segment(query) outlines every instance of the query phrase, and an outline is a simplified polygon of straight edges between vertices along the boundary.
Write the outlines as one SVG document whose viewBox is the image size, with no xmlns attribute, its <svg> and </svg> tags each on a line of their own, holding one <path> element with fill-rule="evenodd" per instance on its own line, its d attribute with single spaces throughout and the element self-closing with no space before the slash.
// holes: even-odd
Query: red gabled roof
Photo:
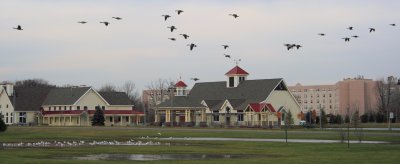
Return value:
<svg viewBox="0 0 400 164">
<path fill-rule="evenodd" d="M 268 103 L 266 104 L 268 108 L 270 111 L 271 112 L 276 112 L 276 111 L 272 105 Z"/>
<path fill-rule="evenodd" d="M 255 112 L 261 112 L 263 108 L 264 108 L 266 104 L 264 103 L 250 103 L 249 105 L 253 110 Z"/>
<path fill-rule="evenodd" d="M 180 80 L 181 81 L 178 81 L 175 85 L 175 87 L 187 87 L 187 86 L 184 82 Z"/>
<path fill-rule="evenodd" d="M 254 112 L 261 112 L 266 106 L 267 108 L 270 112 L 276 112 L 276 111 L 272 105 L 268 103 L 251 103 L 247 106 L 250 106 L 251 110 L 252 108 Z"/>
<path fill-rule="evenodd" d="M 233 68 L 224 75 L 247 75 L 250 73 L 248 73 L 244 70 L 238 66 L 236 66 Z"/>
</svg>

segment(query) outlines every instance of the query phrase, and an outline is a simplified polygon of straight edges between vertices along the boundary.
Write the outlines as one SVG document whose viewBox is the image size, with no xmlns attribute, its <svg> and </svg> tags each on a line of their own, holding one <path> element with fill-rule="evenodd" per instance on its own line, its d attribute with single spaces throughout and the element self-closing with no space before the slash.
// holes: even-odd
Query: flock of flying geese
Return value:
<svg viewBox="0 0 400 164">
<path fill-rule="evenodd" d="M 198 46 L 194 43 L 187 44 L 187 46 L 189 46 L 190 51 L 193 51 L 194 48 Z M 178 29 L 175 27 L 174 25 L 166 27 L 170 29 L 170 32 L 173 32 Z M 171 17 L 171 15 L 165 14 L 161 16 L 165 19 L 163 20 L 166 21 Z M 98 23 L 104 24 L 106 27 L 110 25 L 110 22 L 108 21 L 101 21 Z M 182 33 L 183 34 L 178 34 L 181 35 L 184 39 L 188 39 L 190 37 L 188 34 Z M 16 27 L 13 27 L 13 29 L 20 31 L 24 29 L 19 25 Z M 176 15 L 180 15 L 185 11 L 181 10 L 176 10 L 174 11 L 178 14 Z M 236 19 L 236 18 L 240 17 L 238 15 L 233 13 L 228 15 L 231 16 Z M 223 44 L 225 45 L 221 45 L 225 51 L 229 47 L 229 45 Z M 122 18 L 120 17 L 111 17 L 114 19 L 118 21 L 122 20 Z M 85 21 L 78 21 L 77 23 L 81 24 L 85 24 L 89 22 Z M 224 58 L 225 57 L 230 59 L 232 55 L 224 54 Z M 176 41 L 178 39 L 171 37 L 173 38 L 167 38 L 172 41 Z M 192 78 L 190 79 L 196 81 L 201 80 L 198 78 Z M 236 62 L 241 61 L 241 59 L 237 60 L 235 60 Z M 296 44 L 295 46 L 297 46 Z"/>
<path fill-rule="evenodd" d="M 295 44 L 284 44 L 284 45 L 287 49 L 288 50 L 289 50 L 295 47 L 298 49 L 303 46 Z M 357 38 L 360 36 L 356 35 L 352 35 L 354 36 L 350 36 L 342 38 L 342 40 L 343 38 L 345 42 L 350 42 L 350 39 L 353 38 Z M 375 32 L 375 28 L 369 28 L 369 33 Z M 350 31 L 354 29 L 355 28 L 351 26 L 345 29 L 351 30 Z M 318 33 L 318 35 L 322 36 L 322 37 L 326 35 L 325 33 Z M 392 24 L 394 23 L 388 25 L 392 26 L 396 26 L 396 24 Z"/>
<path fill-rule="evenodd" d="M 299 50 L 302 46 L 303 45 L 295 44 L 289 44 L 287 43 L 283 45 L 287 48 L 285 49 L 289 50 L 294 49 Z M 357 38 L 360 36 L 356 35 L 352 35 L 354 36 L 350 36 L 342 38 L 346 42 L 350 42 L 351 37 L 352 38 Z M 189 46 L 190 51 L 193 51 L 193 49 L 198 46 L 194 43 L 187 44 L 187 46 Z M 178 29 L 174 26 L 172 25 L 166 27 L 170 29 L 170 32 L 173 32 Z M 167 21 L 170 17 L 171 19 L 171 15 L 165 14 L 160 16 L 164 17 L 164 21 Z M 188 34 L 182 33 L 178 35 L 181 35 L 184 39 L 188 39 L 190 37 Z M 184 11 L 179 9 L 174 11 L 178 14 L 176 15 L 181 15 Z M 233 14 L 229 14 L 229 16 L 231 16 L 236 19 L 240 16 L 234 13 Z M 101 21 L 103 22 L 98 22 L 105 25 L 106 26 L 107 26 L 111 23 L 107 21 Z M 20 24 L 16 27 L 12 28 L 18 30 L 23 30 L 23 29 Z M 223 48 L 225 51 L 230 46 L 225 44 L 220 46 L 224 47 Z M 118 21 L 123 19 L 120 17 L 111 17 L 114 19 Z M 369 33 L 375 32 L 375 28 L 369 28 Z M 224 57 L 231 59 L 231 55 L 225 54 L 224 53 Z M 76 23 L 85 24 L 89 22 L 83 21 L 79 21 Z M 177 39 L 173 37 L 169 38 L 168 39 L 172 41 L 176 41 Z M 355 28 L 351 26 L 345 29 L 351 30 L 350 31 L 354 29 Z M 322 37 L 326 35 L 327 34 L 323 33 L 317 33 Z M 190 79 L 196 81 L 201 80 L 198 78 L 192 78 Z M 240 59 L 234 61 L 237 63 L 242 60 Z M 388 24 L 391 26 L 396 26 L 396 24 Z"/>
<path fill-rule="evenodd" d="M 193 51 L 195 47 L 197 47 L 198 46 L 194 43 L 191 43 L 186 45 L 189 46 L 189 50 L 192 51 Z M 170 29 L 170 32 L 175 32 L 173 31 L 177 30 L 177 27 L 173 25 L 170 26 L 168 26 L 166 27 Z M 164 19 L 164 21 L 166 21 L 173 16 L 166 14 L 163 15 L 161 15 Z M 182 33 L 178 35 L 181 35 L 185 40 L 188 39 L 190 36 L 188 34 Z M 180 10 L 175 10 L 175 12 L 179 15 L 185 11 L 178 9 Z M 221 45 L 225 51 L 229 47 L 229 45 L 223 44 L 225 45 Z M 237 18 L 240 17 L 236 14 L 228 14 L 234 18 Z M 176 41 L 178 39 L 174 37 L 167 38 L 172 41 Z M 231 55 L 225 54 L 224 53 L 224 57 L 231 59 Z M 191 78 L 191 80 L 196 81 L 201 80 L 198 78 L 193 77 L 195 78 Z M 240 59 L 235 62 L 241 61 L 241 59 Z"/>
</svg>

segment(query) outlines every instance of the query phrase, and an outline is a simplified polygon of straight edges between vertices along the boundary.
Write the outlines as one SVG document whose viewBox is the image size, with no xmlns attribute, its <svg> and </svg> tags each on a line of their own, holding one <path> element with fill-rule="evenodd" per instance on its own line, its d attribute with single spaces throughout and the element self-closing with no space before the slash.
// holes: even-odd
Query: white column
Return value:
<svg viewBox="0 0 400 164">
<path fill-rule="evenodd" d="M 120 119 L 120 124 L 122 127 L 123 118 L 121 114 Z"/>
<path fill-rule="evenodd" d="M 69 119 L 70 122 L 69 123 L 70 127 L 72 124 L 72 116 L 70 116 Z"/>
</svg>

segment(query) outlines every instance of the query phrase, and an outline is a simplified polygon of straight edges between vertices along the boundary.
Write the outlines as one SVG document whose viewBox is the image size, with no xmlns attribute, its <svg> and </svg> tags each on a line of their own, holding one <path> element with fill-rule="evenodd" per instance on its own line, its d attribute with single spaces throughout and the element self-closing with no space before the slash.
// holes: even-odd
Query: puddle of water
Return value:
<svg viewBox="0 0 400 164">
<path fill-rule="evenodd" d="M 157 155 L 145 154 L 92 154 L 90 155 L 74 157 L 59 157 L 58 159 L 63 158 L 61 159 L 66 159 L 87 160 L 127 160 L 142 161 L 163 160 L 172 160 L 177 159 L 190 160 L 211 159 L 232 159 L 239 158 L 258 157 L 262 157 L 259 155 L 240 155 L 218 154 L 161 154 Z"/>
</svg>

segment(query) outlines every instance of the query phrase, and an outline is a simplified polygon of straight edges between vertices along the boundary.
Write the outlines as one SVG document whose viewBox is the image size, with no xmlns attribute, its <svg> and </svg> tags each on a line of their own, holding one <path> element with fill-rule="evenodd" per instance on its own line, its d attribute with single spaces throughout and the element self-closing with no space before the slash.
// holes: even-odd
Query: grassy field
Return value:
<svg viewBox="0 0 400 164">
<path fill-rule="evenodd" d="M 123 163 L 142 162 L 144 161 L 109 160 L 94 161 L 82 160 L 71 160 L 72 157 L 94 154 L 194 154 L 250 155 L 239 158 L 231 159 L 204 159 L 198 160 L 182 159 L 178 160 L 146 161 L 143 163 L 357 163 L 398 163 L 400 157 L 398 154 L 400 151 L 399 137 L 395 132 L 387 133 L 390 136 L 382 135 L 378 135 L 383 132 L 364 132 L 367 139 L 374 140 L 394 141 L 394 144 L 351 144 L 349 149 L 346 144 L 288 143 L 254 142 L 222 141 L 175 141 L 169 146 L 164 145 L 156 146 L 91 146 L 68 148 L 6 148 L 0 151 L 0 163 Z M 173 128 L 154 129 L 134 128 L 106 128 L 78 127 L 67 128 L 63 127 L 10 127 L 5 133 L 0 133 L 0 142 L 24 142 L 39 141 L 43 140 L 47 141 L 82 140 L 127 140 L 144 136 L 155 137 L 159 137 L 157 133 L 161 132 L 163 137 L 222 137 L 245 138 L 283 138 L 283 131 L 279 130 L 245 129 L 195 129 Z M 289 130 L 289 138 L 328 139 L 339 139 L 337 132 L 333 132 L 301 130 Z"/>
</svg>

